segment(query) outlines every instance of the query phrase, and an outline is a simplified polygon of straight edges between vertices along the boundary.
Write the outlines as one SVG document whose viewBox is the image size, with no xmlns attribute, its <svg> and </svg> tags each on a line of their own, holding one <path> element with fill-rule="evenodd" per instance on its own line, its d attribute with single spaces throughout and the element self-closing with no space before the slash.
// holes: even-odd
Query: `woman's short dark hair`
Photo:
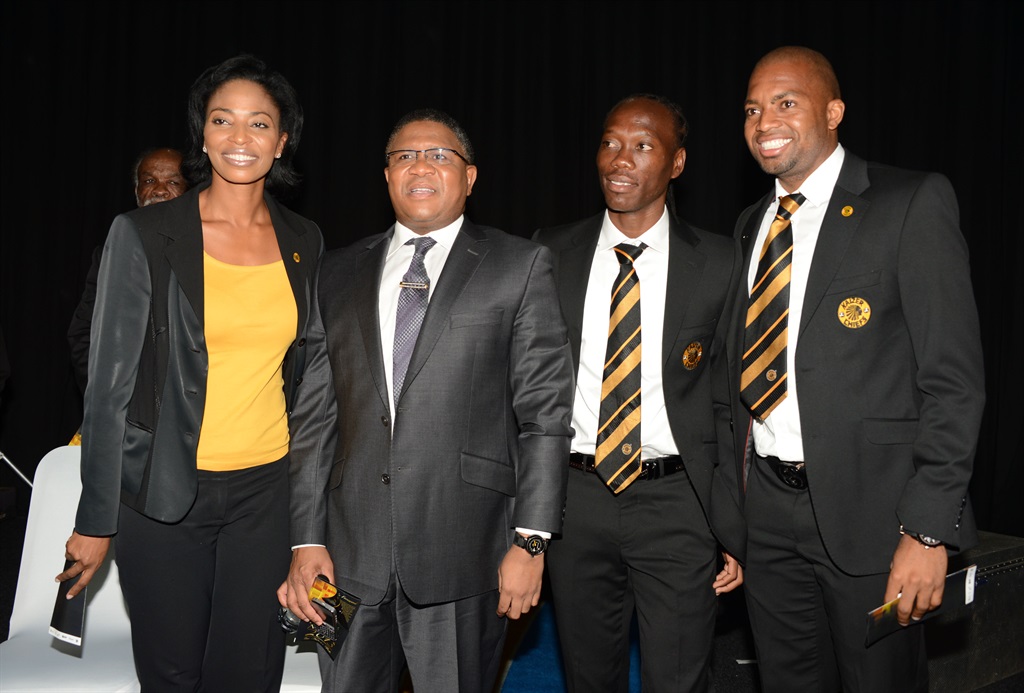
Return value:
<svg viewBox="0 0 1024 693">
<path fill-rule="evenodd" d="M 225 83 L 236 80 L 247 80 L 260 85 L 268 94 L 280 112 L 280 131 L 289 134 L 280 159 L 275 161 L 266 179 L 267 189 L 277 195 L 286 194 L 296 187 L 300 178 L 292 163 L 292 159 L 300 140 L 304 116 L 295 90 L 283 75 L 268 68 L 262 60 L 249 54 L 241 54 L 206 69 L 196 80 L 189 91 L 188 106 L 189 147 L 184 166 L 190 185 L 196 185 L 211 179 L 211 166 L 208 156 L 202 151 L 208 104 L 211 97 Z"/>
</svg>

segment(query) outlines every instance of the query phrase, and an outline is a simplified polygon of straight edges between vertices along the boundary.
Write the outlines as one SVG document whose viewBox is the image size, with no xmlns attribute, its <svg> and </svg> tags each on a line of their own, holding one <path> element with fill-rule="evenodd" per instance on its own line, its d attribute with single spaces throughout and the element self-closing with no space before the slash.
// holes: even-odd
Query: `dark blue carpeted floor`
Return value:
<svg viewBox="0 0 1024 693">
<path fill-rule="evenodd" d="M 564 693 L 565 685 L 553 611 L 550 603 L 545 602 L 540 605 L 539 612 L 533 617 L 515 650 L 514 657 L 505 676 L 500 693 Z M 630 693 L 637 693 L 641 690 L 639 672 L 639 649 L 634 635 L 631 657 Z M 517 629 L 510 631 L 510 639 L 518 635 Z"/>
</svg>

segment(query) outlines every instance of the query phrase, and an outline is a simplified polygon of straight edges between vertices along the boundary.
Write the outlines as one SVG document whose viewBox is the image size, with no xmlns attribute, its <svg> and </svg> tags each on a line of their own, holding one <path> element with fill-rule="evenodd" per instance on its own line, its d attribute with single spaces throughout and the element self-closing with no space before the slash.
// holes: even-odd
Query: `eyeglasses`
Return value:
<svg viewBox="0 0 1024 693">
<path fill-rule="evenodd" d="M 446 166 L 455 162 L 453 155 L 467 163 L 469 163 L 462 154 L 453 149 L 441 147 L 429 148 L 431 149 L 419 150 L 406 149 L 391 151 L 386 154 L 386 163 L 392 167 L 409 166 L 416 162 L 419 154 L 424 154 L 424 161 L 435 166 Z"/>
</svg>

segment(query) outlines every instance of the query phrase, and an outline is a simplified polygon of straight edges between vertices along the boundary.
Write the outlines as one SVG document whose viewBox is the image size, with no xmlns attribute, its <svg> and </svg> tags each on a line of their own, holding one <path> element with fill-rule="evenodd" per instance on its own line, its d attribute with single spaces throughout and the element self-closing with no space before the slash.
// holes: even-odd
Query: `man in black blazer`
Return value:
<svg viewBox="0 0 1024 693">
<path fill-rule="evenodd" d="M 178 150 L 167 148 L 156 148 L 143 151 L 132 165 L 132 182 L 136 203 L 139 208 L 174 199 L 188 190 L 188 183 L 181 171 L 182 155 Z M 93 309 L 96 296 L 99 267 L 102 251 L 102 244 L 94 249 L 90 267 L 87 273 L 83 293 L 70 322 L 67 335 L 76 380 L 84 396 L 88 377 L 88 356 Z"/>
<path fill-rule="evenodd" d="M 735 484 L 723 483 L 712 491 L 713 470 L 717 463 L 716 424 L 729 425 L 728 399 L 719 324 L 738 269 L 736 245 L 727 238 L 700 230 L 675 217 L 666 207 L 669 185 L 684 170 L 687 124 L 679 107 L 661 96 L 641 94 L 625 98 L 609 112 L 596 159 L 608 211 L 577 223 L 538 231 L 535 238 L 556 252 L 558 296 L 568 327 L 577 379 L 573 417 L 574 430 L 563 538 L 554 541 L 549 559 L 551 585 L 568 689 L 585 693 L 629 691 L 629 629 L 635 611 L 638 617 L 644 691 L 706 691 L 718 593 L 729 591 L 742 583 L 742 571 L 733 555 L 741 556 L 745 540 Z M 609 347 L 611 326 L 625 323 L 617 296 L 633 274 L 639 278 L 640 331 L 629 335 L 625 348 Z M 637 381 L 610 419 L 604 419 L 602 389 L 611 389 L 625 369 L 632 369 Z M 719 541 L 727 547 L 722 573 L 715 575 Z M 619 274 L 628 252 L 633 271 Z M 627 480 L 606 482 L 621 471 Z"/>
<path fill-rule="evenodd" d="M 837 131 L 845 110 L 832 66 L 820 53 L 801 47 L 782 47 L 761 58 L 750 77 L 745 107 L 745 138 L 755 160 L 776 179 L 772 192 L 741 214 L 736 227 L 745 260 L 729 344 L 733 387 L 736 464 L 744 479 L 748 531 L 746 592 L 764 691 L 834 690 L 837 672 L 845 691 L 910 691 L 928 688 L 922 628 L 909 627 L 865 648 L 865 613 L 902 594 L 897 612 L 900 623 L 914 623 L 942 602 L 948 551 L 967 549 L 977 541 L 967 493 L 984 399 L 979 327 L 954 192 L 945 177 L 867 163 L 839 146 Z M 781 304 L 776 322 L 762 332 L 760 314 L 768 315 Z M 781 251 L 770 269 L 759 258 L 776 256 L 773 246 Z"/>
<path fill-rule="evenodd" d="M 561 530 L 569 447 L 573 380 L 568 341 L 555 294 L 551 252 L 535 243 L 472 223 L 462 215 L 477 175 L 471 143 L 460 125 L 443 112 L 422 109 L 400 119 L 388 141 L 385 174 L 397 221 L 390 230 L 329 254 L 320 271 L 317 332 L 310 336 L 303 397 L 294 414 L 306 424 L 293 440 L 292 531 L 295 548 L 290 576 L 278 595 L 293 612 L 320 623 L 305 595 L 319 573 L 363 600 L 336 660 L 321 655 L 325 691 L 395 692 L 406 662 L 417 691 L 491 691 L 498 673 L 507 616 L 515 619 L 539 602 L 547 538 Z M 421 299 L 426 306 L 418 336 L 407 329 L 406 308 Z"/>
</svg>

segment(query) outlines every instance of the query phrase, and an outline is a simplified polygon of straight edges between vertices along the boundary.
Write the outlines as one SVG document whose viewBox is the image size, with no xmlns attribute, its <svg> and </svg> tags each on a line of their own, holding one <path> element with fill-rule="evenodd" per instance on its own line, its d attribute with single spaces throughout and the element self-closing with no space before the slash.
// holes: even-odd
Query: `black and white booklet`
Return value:
<svg viewBox="0 0 1024 693">
<path fill-rule="evenodd" d="M 49 629 L 49 634 L 57 639 L 81 647 L 84 633 L 85 609 L 87 586 L 72 599 L 67 599 L 68 590 L 77 582 L 80 576 L 76 576 L 59 584 Z M 65 564 L 64 570 L 69 569 L 75 562 L 68 560 Z"/>
<path fill-rule="evenodd" d="M 918 621 L 911 621 L 910 626 L 919 624 L 940 614 L 949 612 L 972 603 L 974 599 L 974 593 L 977 565 L 972 565 L 946 575 L 942 604 L 937 608 L 927 613 Z M 869 646 L 883 637 L 902 628 L 897 619 L 897 606 L 901 600 L 899 596 L 893 600 L 874 609 L 867 614 L 867 628 L 865 645 Z"/>
</svg>

